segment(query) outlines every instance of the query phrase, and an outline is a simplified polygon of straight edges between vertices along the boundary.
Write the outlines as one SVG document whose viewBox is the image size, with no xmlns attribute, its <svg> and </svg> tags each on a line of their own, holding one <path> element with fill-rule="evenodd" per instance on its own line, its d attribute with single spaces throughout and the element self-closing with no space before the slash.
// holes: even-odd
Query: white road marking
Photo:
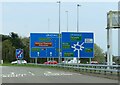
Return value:
<svg viewBox="0 0 120 85">
<path fill-rule="evenodd" d="M 66 76 L 70 75 L 74 75 L 70 73 L 53 73 L 49 71 L 47 71 L 47 72 L 43 74 L 46 76 L 62 76 L 66 75 Z"/>
<path fill-rule="evenodd" d="M 48 71 L 48 73 L 53 73 L 49 71 Z"/>
<path fill-rule="evenodd" d="M 10 78 L 11 77 L 23 77 L 27 75 L 25 74 L 15 74 L 14 72 L 10 72 L 10 74 L 4 74 L 0 75 L 1 77 L 5 78 L 6 77 Z"/>
<path fill-rule="evenodd" d="M 2 75 L 2 77 L 6 77 L 8 76 Z"/>
<path fill-rule="evenodd" d="M 21 74 L 22 78 L 24 75 L 25 74 Z"/>
<path fill-rule="evenodd" d="M 33 77 L 35 74 L 31 72 L 29 72 Z"/>
<path fill-rule="evenodd" d="M 13 75 L 16 73 L 12 72 L 10 73 Z"/>
</svg>

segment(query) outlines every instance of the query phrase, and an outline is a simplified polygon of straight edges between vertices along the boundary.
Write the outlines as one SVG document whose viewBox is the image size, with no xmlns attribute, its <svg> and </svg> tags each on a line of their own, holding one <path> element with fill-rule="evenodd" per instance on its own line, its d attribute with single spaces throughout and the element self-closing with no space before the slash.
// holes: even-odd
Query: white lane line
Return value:
<svg viewBox="0 0 120 85">
<path fill-rule="evenodd" d="M 33 76 L 35 75 L 35 74 L 31 72 L 27 72 Z"/>
</svg>

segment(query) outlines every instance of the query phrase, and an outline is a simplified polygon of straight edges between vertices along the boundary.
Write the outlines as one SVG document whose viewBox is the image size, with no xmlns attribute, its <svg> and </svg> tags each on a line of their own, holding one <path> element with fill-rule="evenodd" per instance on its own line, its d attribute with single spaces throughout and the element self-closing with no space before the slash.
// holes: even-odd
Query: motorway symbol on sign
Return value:
<svg viewBox="0 0 120 85">
<path fill-rule="evenodd" d="M 23 49 L 16 49 L 16 58 L 19 59 L 23 59 Z"/>
<path fill-rule="evenodd" d="M 66 58 L 70 57 L 74 57 L 79 58 L 77 57 L 84 58 L 93 58 L 94 56 L 94 38 L 92 37 L 94 37 L 93 33 L 90 33 L 86 32 L 88 33 L 84 32 L 62 32 L 62 57 L 68 57 Z"/>
<path fill-rule="evenodd" d="M 30 57 L 33 58 L 45 58 L 49 57 L 58 58 L 59 50 L 59 34 L 57 33 L 30 33 Z M 38 53 L 39 51 L 39 55 L 38 57 Z"/>
</svg>

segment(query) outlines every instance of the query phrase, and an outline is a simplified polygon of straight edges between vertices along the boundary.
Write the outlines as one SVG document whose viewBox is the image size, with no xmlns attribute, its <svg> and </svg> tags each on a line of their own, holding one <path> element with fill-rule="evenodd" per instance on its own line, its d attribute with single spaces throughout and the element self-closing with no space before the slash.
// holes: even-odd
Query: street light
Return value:
<svg viewBox="0 0 120 85">
<path fill-rule="evenodd" d="M 61 2 L 60 1 L 56 2 L 59 4 L 59 64 L 61 62 L 60 51 L 60 8 Z"/>
<path fill-rule="evenodd" d="M 82 5 L 77 4 L 77 32 L 79 32 L 79 7 Z"/>
<path fill-rule="evenodd" d="M 67 33 L 68 31 L 68 11 L 65 11 L 67 16 Z"/>
<path fill-rule="evenodd" d="M 79 32 L 79 7 L 82 5 L 77 4 L 77 32 Z M 77 58 L 77 64 L 78 62 L 80 57 Z M 79 54 L 79 56 L 80 56 L 80 55 Z"/>
<path fill-rule="evenodd" d="M 50 23 L 50 19 L 48 17 L 48 33 L 49 35 Z M 47 61 L 49 61 L 48 55 L 47 57 Z M 50 58 L 50 60 L 51 60 L 51 59 Z"/>
</svg>

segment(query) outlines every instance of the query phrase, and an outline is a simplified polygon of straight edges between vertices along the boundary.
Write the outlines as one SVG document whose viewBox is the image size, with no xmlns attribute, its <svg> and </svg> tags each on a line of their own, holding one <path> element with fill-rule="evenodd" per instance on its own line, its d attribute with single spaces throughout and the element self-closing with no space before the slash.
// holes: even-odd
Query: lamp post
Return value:
<svg viewBox="0 0 120 85">
<path fill-rule="evenodd" d="M 77 32 L 79 32 L 79 7 L 82 5 L 77 4 Z"/>
<path fill-rule="evenodd" d="M 61 2 L 60 1 L 56 2 L 59 4 L 59 64 L 61 62 L 60 51 L 60 8 Z"/>
<path fill-rule="evenodd" d="M 82 5 L 77 4 L 77 32 L 79 32 L 79 7 Z M 78 62 L 80 57 L 77 58 L 77 64 Z M 80 56 L 80 55 L 79 54 L 79 56 Z"/>
<path fill-rule="evenodd" d="M 48 17 L 48 33 L 49 35 L 50 23 L 50 19 Z M 47 61 L 49 61 L 49 57 L 47 55 Z"/>
</svg>

